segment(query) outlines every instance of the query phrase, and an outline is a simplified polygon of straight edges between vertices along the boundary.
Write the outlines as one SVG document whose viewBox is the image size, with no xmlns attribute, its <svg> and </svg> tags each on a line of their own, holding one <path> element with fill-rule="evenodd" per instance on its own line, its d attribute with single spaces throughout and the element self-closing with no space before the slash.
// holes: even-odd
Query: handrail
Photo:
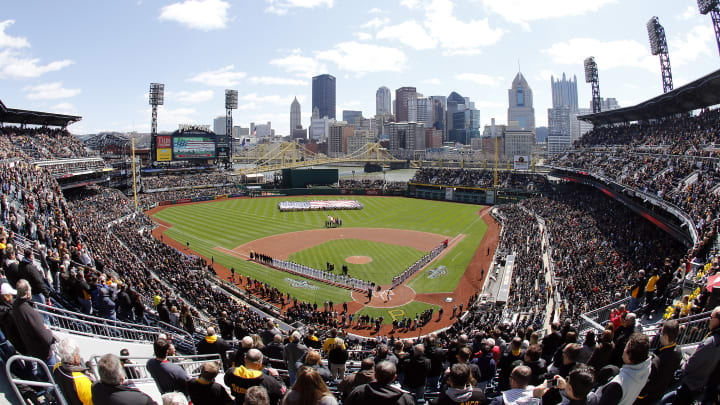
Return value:
<svg viewBox="0 0 720 405">
<path fill-rule="evenodd" d="M 221 370 L 225 368 L 219 354 L 203 354 L 201 355 L 175 356 L 168 356 L 167 360 L 171 363 L 181 366 L 190 378 L 200 376 L 201 369 L 203 364 L 209 361 L 217 362 Z M 126 381 L 135 383 L 140 382 L 147 382 L 154 381 L 147 369 L 147 361 L 156 357 L 141 357 L 132 356 L 126 357 L 121 357 L 126 376 Z M 90 369 L 98 379 L 97 366 L 99 359 L 103 356 L 94 356 L 90 358 Z"/>
<path fill-rule="evenodd" d="M 11 386 L 19 401 L 25 404 L 25 402 L 17 387 L 18 384 L 25 385 L 32 387 L 37 387 L 48 388 L 56 393 L 58 400 L 61 405 L 67 405 L 67 402 L 58 388 L 50 371 L 45 362 L 37 358 L 15 354 L 6 361 L 5 367 L 5 371 Z M 45 374 L 48 378 L 49 382 L 36 381 L 32 380 L 27 380 L 14 377 L 11 371 L 11 368 L 14 362 L 18 360 L 40 364 Z"/>
</svg>

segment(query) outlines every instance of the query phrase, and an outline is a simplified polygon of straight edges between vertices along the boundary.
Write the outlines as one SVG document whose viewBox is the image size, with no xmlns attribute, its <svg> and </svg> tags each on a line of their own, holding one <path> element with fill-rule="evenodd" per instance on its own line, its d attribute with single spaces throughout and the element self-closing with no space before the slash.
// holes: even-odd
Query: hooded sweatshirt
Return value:
<svg viewBox="0 0 720 405">
<path fill-rule="evenodd" d="M 540 398 L 533 398 L 533 392 L 534 386 L 529 385 L 524 388 L 517 388 L 503 391 L 501 396 L 494 398 L 490 405 L 540 405 Z"/>
<path fill-rule="evenodd" d="M 414 405 L 415 402 L 412 395 L 394 386 L 382 384 L 375 382 L 356 387 L 344 403 L 348 405 L 364 405 L 371 403 L 374 405 Z"/>
<path fill-rule="evenodd" d="M 619 374 L 612 379 L 607 385 L 601 388 L 602 392 L 601 397 L 605 395 L 605 391 L 614 391 L 612 385 L 619 385 L 622 392 L 618 405 L 632 405 L 645 385 L 650 374 L 652 357 L 648 357 L 645 361 L 637 364 L 625 364 L 620 370 Z"/>
<path fill-rule="evenodd" d="M 473 388 L 472 386 L 467 386 L 461 389 L 457 388 L 448 388 L 445 392 L 441 393 L 439 397 L 431 403 L 434 405 L 454 405 L 458 404 L 481 405 L 487 403 L 487 401 L 482 389 Z"/>
</svg>

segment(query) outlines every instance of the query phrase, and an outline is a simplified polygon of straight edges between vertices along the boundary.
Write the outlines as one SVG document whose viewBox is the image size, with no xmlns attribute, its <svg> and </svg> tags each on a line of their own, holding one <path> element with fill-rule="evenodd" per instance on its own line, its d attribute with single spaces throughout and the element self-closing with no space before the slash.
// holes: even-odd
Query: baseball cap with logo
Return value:
<svg viewBox="0 0 720 405">
<path fill-rule="evenodd" d="M 16 295 L 17 291 L 8 283 L 3 283 L 1 287 L 0 288 L 0 294 L 3 295 Z"/>
</svg>

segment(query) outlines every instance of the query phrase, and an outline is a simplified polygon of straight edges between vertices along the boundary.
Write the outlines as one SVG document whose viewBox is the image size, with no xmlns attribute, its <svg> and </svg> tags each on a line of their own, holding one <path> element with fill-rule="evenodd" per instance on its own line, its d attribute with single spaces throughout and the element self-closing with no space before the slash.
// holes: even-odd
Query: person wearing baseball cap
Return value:
<svg viewBox="0 0 720 405">
<path fill-rule="evenodd" d="M 19 353 L 26 353 L 26 347 L 22 339 L 12 315 L 13 309 L 13 302 L 17 293 L 17 292 L 9 283 L 5 282 L 0 286 L 0 329 L 6 337 L 12 344 Z"/>
</svg>

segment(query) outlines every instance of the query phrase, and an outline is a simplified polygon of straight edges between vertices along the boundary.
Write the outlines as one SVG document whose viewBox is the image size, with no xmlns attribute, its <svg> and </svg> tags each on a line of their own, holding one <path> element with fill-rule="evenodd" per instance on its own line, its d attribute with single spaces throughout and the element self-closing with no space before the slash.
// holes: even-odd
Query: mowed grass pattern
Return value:
<svg viewBox="0 0 720 405">
<path fill-rule="evenodd" d="M 333 263 L 335 267 L 335 274 L 341 274 L 342 265 L 348 265 L 348 274 L 353 277 L 371 280 L 379 284 L 390 284 L 393 277 L 400 273 L 427 253 L 407 246 L 393 245 L 363 240 L 349 239 L 340 239 L 321 244 L 311 248 L 300 251 L 290 256 L 291 261 L 319 269 L 325 269 L 327 262 Z M 350 256 L 369 256 L 373 261 L 365 264 L 349 264 L 344 260 Z"/>
<path fill-rule="evenodd" d="M 181 243 L 190 242 L 190 248 L 228 268 L 235 268 L 239 274 L 269 283 L 301 300 L 321 303 L 328 299 L 337 303 L 350 300 L 350 291 L 307 280 L 318 289 L 305 289 L 293 288 L 284 280 L 288 275 L 216 250 L 217 246 L 230 249 L 251 241 L 273 235 L 311 229 L 323 229 L 328 214 L 341 217 L 344 227 L 367 227 L 405 229 L 435 233 L 452 237 L 465 233 L 465 239 L 440 261 L 448 267 L 448 274 L 440 279 L 429 280 L 421 275 L 410 285 L 418 292 L 449 292 L 453 291 L 481 240 L 487 228 L 478 213 L 482 206 L 404 198 L 351 196 L 314 196 L 302 197 L 242 199 L 227 200 L 196 204 L 187 204 L 167 207 L 153 216 L 174 225 L 165 234 Z M 356 199 L 364 205 L 364 209 L 351 211 L 279 212 L 276 205 L 281 201 L 313 200 Z"/>
<path fill-rule="evenodd" d="M 399 321 L 405 317 L 414 320 L 416 314 L 420 315 L 427 309 L 433 308 L 434 314 L 431 323 L 437 319 L 437 312 L 440 308 L 439 306 L 419 301 L 414 301 L 404 305 L 392 308 L 378 308 L 366 307 L 357 312 L 358 315 L 369 315 L 377 319 L 378 317 L 383 316 L 383 324 L 391 324 L 394 318 Z"/>
</svg>

